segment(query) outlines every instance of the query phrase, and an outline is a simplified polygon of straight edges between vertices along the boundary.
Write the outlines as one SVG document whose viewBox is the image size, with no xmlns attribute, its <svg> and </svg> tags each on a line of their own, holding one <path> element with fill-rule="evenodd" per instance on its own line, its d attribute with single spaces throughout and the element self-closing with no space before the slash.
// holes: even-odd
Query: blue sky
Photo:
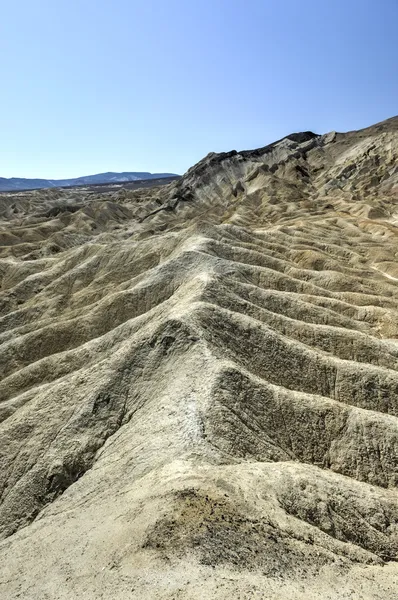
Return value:
<svg viewBox="0 0 398 600">
<path fill-rule="evenodd" d="M 182 173 L 209 152 L 258 147 L 294 131 L 310 129 L 317 132 L 356 129 L 398 114 L 398 0 L 389 0 L 157 0 L 1 0 L 0 5 L 0 177 L 71 177 L 106 171 L 165 171 Z"/>
</svg>

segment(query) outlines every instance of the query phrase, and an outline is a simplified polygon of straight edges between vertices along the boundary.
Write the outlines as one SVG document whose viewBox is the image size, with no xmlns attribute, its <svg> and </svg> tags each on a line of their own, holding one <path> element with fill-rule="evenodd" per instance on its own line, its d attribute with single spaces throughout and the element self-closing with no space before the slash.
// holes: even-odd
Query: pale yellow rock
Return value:
<svg viewBox="0 0 398 600">
<path fill-rule="evenodd" d="M 396 600 L 398 583 L 398 124 L 398 117 L 358 132 L 294 135 L 256 151 L 210 154 L 179 180 L 167 186 L 132 191 L 48 190 L 0 195 L 0 536 L 0 597 L 4 599 L 198 599 Z"/>
</svg>

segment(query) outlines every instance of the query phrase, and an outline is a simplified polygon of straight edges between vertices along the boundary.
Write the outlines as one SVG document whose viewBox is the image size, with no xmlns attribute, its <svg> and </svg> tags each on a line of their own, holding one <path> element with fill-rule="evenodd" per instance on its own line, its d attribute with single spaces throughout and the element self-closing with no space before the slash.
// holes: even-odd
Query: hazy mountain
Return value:
<svg viewBox="0 0 398 600">
<path fill-rule="evenodd" d="M 33 189 L 38 189 L 56 187 L 67 187 L 83 185 L 114 183 L 163 178 L 174 176 L 176 174 L 166 173 L 157 173 L 153 174 L 148 172 L 123 172 L 119 173 L 113 172 L 108 172 L 92 175 L 69 179 L 61 179 L 57 180 L 51 179 L 4 178 L 0 177 L 0 191 L 13 191 Z"/>
<path fill-rule="evenodd" d="M 398 118 L 358 131 L 325 134 L 297 133 L 257 150 L 208 155 L 170 185 L 89 193 L 84 188 L 43 190 L 0 196 L 0 572 L 0 597 L 5 600 L 127 600 L 249 600 L 397 600 L 398 580 Z"/>
</svg>

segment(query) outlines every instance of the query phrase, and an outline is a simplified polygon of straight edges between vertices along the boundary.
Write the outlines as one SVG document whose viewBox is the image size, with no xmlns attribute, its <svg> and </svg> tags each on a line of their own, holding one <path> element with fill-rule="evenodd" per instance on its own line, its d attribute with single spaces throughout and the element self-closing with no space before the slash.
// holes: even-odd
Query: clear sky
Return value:
<svg viewBox="0 0 398 600">
<path fill-rule="evenodd" d="M 265 145 L 291 132 L 310 129 L 319 133 L 360 128 L 398 114 L 398 0 L 0 0 L 0 176 L 61 178 L 85 175 L 105 171 L 164 171 L 182 173 L 209 152 L 247 149 Z"/>
</svg>

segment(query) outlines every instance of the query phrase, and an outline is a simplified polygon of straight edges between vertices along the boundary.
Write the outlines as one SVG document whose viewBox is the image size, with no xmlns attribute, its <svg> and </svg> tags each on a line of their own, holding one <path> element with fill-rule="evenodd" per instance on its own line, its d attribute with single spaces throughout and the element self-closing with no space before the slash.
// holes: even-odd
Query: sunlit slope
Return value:
<svg viewBox="0 0 398 600">
<path fill-rule="evenodd" d="M 210 154 L 171 185 L 141 190 L 90 194 L 82 190 L 49 190 L 0 196 L 0 309 L 0 533 L 0 592 L 3 598 L 239 598 L 264 593 L 267 598 L 394 599 L 398 583 L 398 213 L 398 118 L 355 132 L 319 136 L 305 131 L 255 151 Z"/>
</svg>

